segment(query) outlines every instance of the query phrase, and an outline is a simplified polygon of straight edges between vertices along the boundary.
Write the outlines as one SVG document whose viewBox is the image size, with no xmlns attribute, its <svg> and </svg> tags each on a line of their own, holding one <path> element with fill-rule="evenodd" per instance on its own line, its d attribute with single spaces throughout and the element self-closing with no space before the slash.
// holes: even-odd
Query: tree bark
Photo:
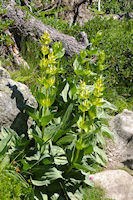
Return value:
<svg viewBox="0 0 133 200">
<path fill-rule="evenodd" d="M 52 40 L 55 41 L 61 41 L 66 50 L 66 54 L 71 56 L 74 54 L 79 54 L 81 50 L 83 50 L 85 49 L 87 45 L 86 44 L 82 42 L 78 42 L 74 37 L 61 33 L 55 29 L 50 26 L 43 23 L 39 20 L 20 7 L 18 7 L 14 1 L 15 0 L 10 0 L 10 3 L 5 7 L 7 11 L 6 15 L 9 19 L 14 21 L 14 26 L 11 28 L 13 28 L 19 32 L 24 36 L 31 36 L 38 39 L 44 32 L 48 32 L 49 33 Z"/>
</svg>

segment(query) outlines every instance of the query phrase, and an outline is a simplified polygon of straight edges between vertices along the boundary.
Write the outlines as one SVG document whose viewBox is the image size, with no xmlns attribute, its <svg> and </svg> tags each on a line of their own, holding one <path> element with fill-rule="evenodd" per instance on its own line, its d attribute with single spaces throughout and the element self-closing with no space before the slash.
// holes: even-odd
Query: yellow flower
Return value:
<svg viewBox="0 0 133 200">
<path fill-rule="evenodd" d="M 50 39 L 50 36 L 48 32 L 44 32 L 44 33 L 41 38 L 41 40 L 40 40 L 42 44 L 46 45 L 51 44 L 49 43 L 53 40 Z"/>
<path fill-rule="evenodd" d="M 82 99 L 88 99 L 90 95 L 90 92 L 87 87 L 85 82 L 80 81 L 80 85 L 78 89 L 79 98 Z"/>
</svg>

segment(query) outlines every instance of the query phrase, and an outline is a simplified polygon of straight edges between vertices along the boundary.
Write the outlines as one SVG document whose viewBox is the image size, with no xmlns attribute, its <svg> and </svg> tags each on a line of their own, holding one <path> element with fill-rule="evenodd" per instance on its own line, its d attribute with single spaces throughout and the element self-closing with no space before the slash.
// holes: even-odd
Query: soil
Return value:
<svg viewBox="0 0 133 200">
<path fill-rule="evenodd" d="M 106 152 L 108 158 L 108 162 L 105 167 L 106 169 L 110 169 L 123 168 L 124 166 L 124 164 L 122 162 L 123 158 L 122 160 L 122 156 L 124 153 L 124 149 L 126 148 L 123 148 L 114 142 L 110 139 L 107 138 L 106 141 L 107 141 Z"/>
</svg>

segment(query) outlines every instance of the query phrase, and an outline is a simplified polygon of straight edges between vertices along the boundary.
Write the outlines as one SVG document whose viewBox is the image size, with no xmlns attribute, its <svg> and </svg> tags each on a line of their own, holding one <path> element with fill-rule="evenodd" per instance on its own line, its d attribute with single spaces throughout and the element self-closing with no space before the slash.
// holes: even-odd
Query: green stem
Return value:
<svg viewBox="0 0 133 200">
<path fill-rule="evenodd" d="M 74 166 L 73 167 L 73 163 L 76 163 L 79 157 L 80 149 L 77 149 L 76 155 L 74 160 L 73 161 L 72 165 L 71 165 L 67 171 L 67 174 L 71 171 Z M 83 130 L 82 128 L 80 134 L 80 138 L 79 141 L 80 139 L 80 144 L 82 144 L 82 140 Z M 83 112 L 83 124 L 85 120 L 85 112 Z"/>
<path fill-rule="evenodd" d="M 44 137 L 45 126 L 43 126 L 42 129 L 42 136 Z M 46 90 L 46 101 L 48 98 L 48 87 Z M 47 109 L 48 107 L 46 104 L 44 108 L 46 112 Z M 42 107 L 42 109 L 43 109 L 43 108 Z"/>
<path fill-rule="evenodd" d="M 73 163 L 77 163 L 75 162 L 77 161 L 79 156 L 80 150 L 78 149 L 76 153 L 75 159 L 74 159 Z"/>
</svg>

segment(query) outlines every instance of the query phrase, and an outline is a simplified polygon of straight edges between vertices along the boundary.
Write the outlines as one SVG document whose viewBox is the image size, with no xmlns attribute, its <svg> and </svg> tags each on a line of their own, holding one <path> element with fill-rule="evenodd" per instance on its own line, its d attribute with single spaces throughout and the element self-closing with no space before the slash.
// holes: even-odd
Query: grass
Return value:
<svg viewBox="0 0 133 200">
<path fill-rule="evenodd" d="M 95 188 L 85 188 L 84 191 L 84 195 L 83 200 L 111 200 L 113 199 L 105 198 L 105 192 L 102 188 L 98 187 L 93 187 Z"/>
<path fill-rule="evenodd" d="M 14 176 L 12 176 L 3 171 L 4 172 L 0 172 L 0 199 L 3 200 L 33 200 L 33 192 L 31 187 L 29 186 L 27 187 L 22 181 L 18 180 L 18 178 Z"/>
</svg>

